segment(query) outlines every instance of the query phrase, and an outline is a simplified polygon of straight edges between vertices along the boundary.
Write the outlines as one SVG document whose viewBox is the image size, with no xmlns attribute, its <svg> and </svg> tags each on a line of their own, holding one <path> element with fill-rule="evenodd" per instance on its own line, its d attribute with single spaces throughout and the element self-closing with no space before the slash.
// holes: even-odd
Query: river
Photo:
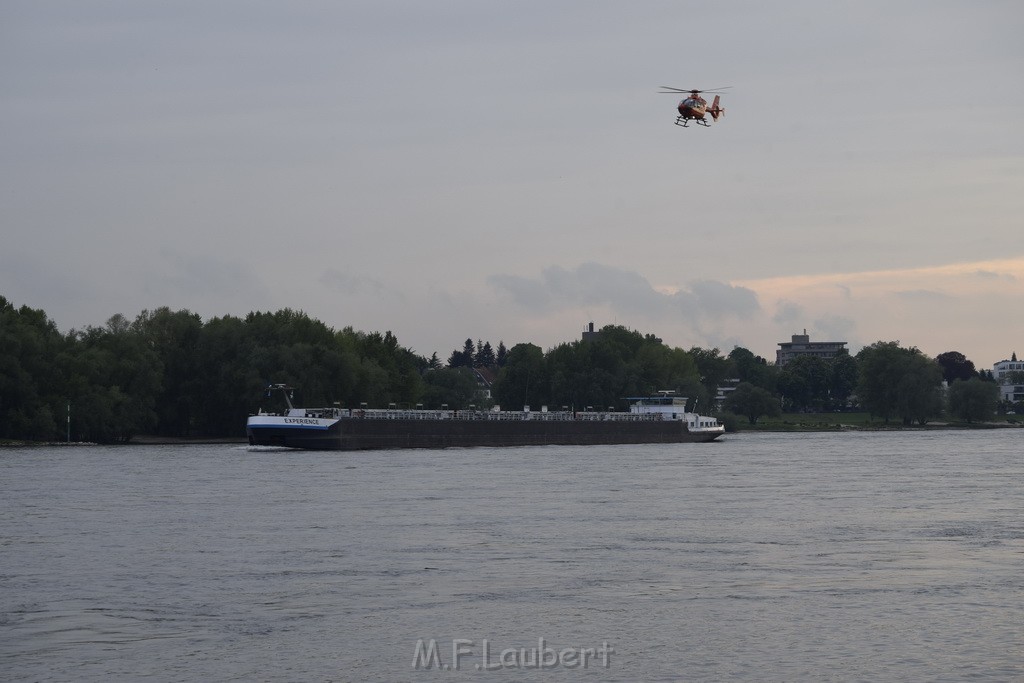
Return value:
<svg viewBox="0 0 1024 683">
<path fill-rule="evenodd" d="M 978 431 L 874 432 L 729 435 L 713 444 L 382 451 L 349 453 L 297 452 L 232 445 L 3 448 L 0 457 L 0 680 L 38 681 L 452 681 L 473 679 L 567 681 L 1024 681 L 1024 429 Z"/>
</svg>

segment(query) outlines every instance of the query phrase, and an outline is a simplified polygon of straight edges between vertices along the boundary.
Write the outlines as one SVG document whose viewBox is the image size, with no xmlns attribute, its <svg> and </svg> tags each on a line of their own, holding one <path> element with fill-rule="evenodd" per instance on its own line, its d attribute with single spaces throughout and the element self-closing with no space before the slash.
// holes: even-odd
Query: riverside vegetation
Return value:
<svg viewBox="0 0 1024 683">
<path fill-rule="evenodd" d="M 1024 405 L 1000 403 L 994 379 L 956 351 L 933 358 L 893 341 L 871 344 L 854 356 L 844 353 L 831 360 L 803 356 L 780 368 L 740 346 L 723 355 L 718 348 L 672 348 L 655 336 L 612 325 L 602 328 L 596 340 L 565 342 L 545 351 L 532 343 L 497 344 L 469 339 L 443 363 L 434 352 L 429 358 L 401 345 L 393 334 L 332 328 L 300 311 L 288 309 L 203 319 L 196 313 L 164 307 L 140 313 L 133 321 L 116 314 L 103 325 L 62 333 L 42 310 L 18 307 L 0 295 L 0 440 L 124 442 L 142 434 L 173 438 L 236 438 L 242 435 L 246 417 L 259 406 L 268 383 L 285 383 L 297 388 L 296 402 L 311 405 L 485 409 L 496 403 L 512 410 L 525 405 L 584 410 L 626 409 L 624 397 L 648 395 L 667 388 L 691 399 L 690 407 L 707 413 L 720 386 L 734 386 L 718 416 L 729 428 L 812 423 L 808 418 L 782 419 L 783 414 L 829 413 L 825 425 L 861 420 L 880 425 L 924 425 L 939 418 L 971 424 L 992 420 L 996 414 L 1024 414 Z M 491 379 L 491 399 L 480 393 L 479 377 Z"/>
</svg>

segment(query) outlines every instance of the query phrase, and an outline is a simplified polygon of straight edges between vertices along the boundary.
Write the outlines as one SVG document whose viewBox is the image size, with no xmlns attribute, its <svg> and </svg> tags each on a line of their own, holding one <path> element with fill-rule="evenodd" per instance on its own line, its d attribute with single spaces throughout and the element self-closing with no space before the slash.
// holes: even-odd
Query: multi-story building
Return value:
<svg viewBox="0 0 1024 683">
<path fill-rule="evenodd" d="M 776 365 L 781 367 L 798 356 L 813 356 L 828 360 L 834 358 L 840 351 L 845 350 L 846 342 L 811 342 L 806 330 L 800 335 L 792 335 L 792 342 L 779 342 L 779 348 L 776 353 Z"/>
<path fill-rule="evenodd" d="M 1000 396 L 1001 400 L 1016 402 L 1024 401 L 1024 381 L 1020 381 L 1024 376 L 1024 362 L 1019 362 L 1014 352 L 1009 360 L 1003 360 L 994 364 L 992 372 L 995 379 L 1000 386 Z"/>
</svg>

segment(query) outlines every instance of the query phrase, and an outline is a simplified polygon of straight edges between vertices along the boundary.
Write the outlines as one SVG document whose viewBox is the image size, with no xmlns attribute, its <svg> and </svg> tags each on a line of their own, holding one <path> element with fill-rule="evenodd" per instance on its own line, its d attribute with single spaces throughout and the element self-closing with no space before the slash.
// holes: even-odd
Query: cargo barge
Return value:
<svg viewBox="0 0 1024 683">
<path fill-rule="evenodd" d="M 283 391 L 288 407 L 284 413 L 259 412 L 248 417 L 246 429 L 250 445 L 322 450 L 362 450 L 377 449 L 528 446 L 533 445 L 582 445 L 707 442 L 715 440 L 725 432 L 715 417 L 699 415 L 685 410 L 686 399 L 666 392 L 653 396 L 631 398 L 629 412 L 606 411 L 540 411 L 464 410 L 300 408 L 293 407 L 286 385 L 275 385 L 270 389 Z"/>
</svg>

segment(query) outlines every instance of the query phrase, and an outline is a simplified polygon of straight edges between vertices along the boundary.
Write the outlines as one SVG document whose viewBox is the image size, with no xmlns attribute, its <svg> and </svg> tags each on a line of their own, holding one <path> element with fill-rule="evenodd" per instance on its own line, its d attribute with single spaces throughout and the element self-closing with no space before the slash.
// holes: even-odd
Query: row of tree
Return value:
<svg viewBox="0 0 1024 683">
<path fill-rule="evenodd" d="M 225 316 L 204 321 L 195 313 L 164 308 L 143 312 L 132 322 L 117 314 L 104 325 L 61 334 L 41 310 L 15 307 L 0 296 L 0 438 L 45 440 L 69 436 L 73 440 L 117 442 L 141 433 L 181 437 L 238 435 L 269 383 L 285 382 L 300 388 L 302 398 L 316 404 L 382 404 L 419 401 L 424 391 L 424 374 L 428 361 L 400 346 L 392 333 L 361 333 L 348 328 L 336 331 L 304 314 L 287 309 L 273 313 L 251 313 L 244 318 Z"/>
<path fill-rule="evenodd" d="M 903 348 L 896 342 L 879 342 L 863 348 L 853 357 L 843 351 L 830 360 L 814 356 L 799 356 L 780 368 L 768 365 L 760 358 L 752 358 L 745 349 L 735 349 L 730 355 L 736 362 L 737 375 L 742 380 L 726 401 L 726 409 L 747 417 L 752 424 L 763 415 L 776 415 L 783 411 L 826 411 L 861 409 L 887 423 L 897 419 L 906 424 L 924 424 L 943 415 L 969 423 L 988 420 L 998 411 L 1024 412 L 1024 406 L 1000 401 L 998 387 L 990 371 L 977 372 L 972 362 L 958 352 L 945 352 L 932 360 L 915 347 Z M 1011 381 L 1024 381 L 1024 377 L 1010 377 Z"/>
<path fill-rule="evenodd" d="M 0 296 L 0 438 L 118 442 L 143 433 L 181 437 L 240 436 L 247 416 L 260 407 L 267 384 L 282 383 L 296 387 L 296 403 L 303 405 L 465 407 L 489 408 L 494 402 L 514 410 L 526 405 L 586 410 L 625 409 L 628 398 L 670 389 L 691 399 L 690 408 L 712 413 L 717 390 L 731 378 L 740 378 L 725 407 L 751 421 L 778 411 L 843 409 L 855 402 L 881 419 L 923 423 L 948 409 L 968 420 L 982 419 L 994 409 L 995 384 L 980 378 L 963 356 L 933 359 L 893 342 L 876 343 L 852 357 L 844 354 L 833 359 L 799 358 L 780 369 L 741 347 L 723 356 L 718 349 L 671 348 L 658 338 L 617 326 L 605 326 L 595 341 L 563 343 L 547 351 L 526 342 L 510 347 L 469 339 L 442 364 L 435 353 L 428 359 L 400 345 L 393 333 L 363 333 L 348 327 L 338 331 L 293 309 L 203 320 L 197 314 L 165 308 L 140 313 L 132 322 L 117 314 L 103 326 L 61 333 L 43 311 L 14 305 Z M 490 399 L 481 392 L 481 376 L 493 380 Z M 959 371 L 944 399 L 939 386 Z"/>
</svg>

